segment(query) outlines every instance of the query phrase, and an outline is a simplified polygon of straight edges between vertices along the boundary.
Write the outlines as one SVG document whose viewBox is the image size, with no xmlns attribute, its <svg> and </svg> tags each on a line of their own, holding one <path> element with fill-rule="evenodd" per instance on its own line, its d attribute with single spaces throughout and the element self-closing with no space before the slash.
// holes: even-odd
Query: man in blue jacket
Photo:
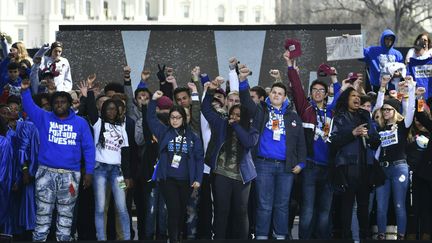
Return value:
<svg viewBox="0 0 432 243">
<path fill-rule="evenodd" d="M 278 240 L 283 240 L 290 237 L 288 230 L 289 208 L 289 204 L 291 191 L 294 181 L 294 175 L 300 173 L 306 159 L 306 146 L 303 127 L 301 119 L 292 109 L 286 94 L 287 87 L 281 83 L 274 83 L 268 98 L 263 102 L 256 104 L 250 96 L 247 77 L 251 72 L 246 68 L 241 68 L 239 76 L 239 91 L 242 106 L 246 108 L 248 112 L 253 118 L 253 125 L 260 133 L 259 140 L 254 152 L 254 159 L 257 175 L 255 183 L 256 183 L 257 210 L 256 219 L 256 239 L 261 240 L 266 240 L 270 232 L 271 220 L 273 223 L 273 228 L 272 233 L 274 238 Z"/>
<path fill-rule="evenodd" d="M 394 62 L 399 62 L 403 63 L 403 57 L 401 53 L 397 50 L 393 48 L 397 39 L 394 33 L 389 29 L 383 30 L 380 40 L 380 46 L 372 46 L 364 49 L 364 60 L 368 66 L 368 71 L 371 87 L 376 93 L 380 87 L 380 79 L 381 71 L 387 63 Z"/>
<path fill-rule="evenodd" d="M 37 209 L 36 216 L 36 227 L 33 233 L 33 241 L 45 241 L 49 232 L 53 210 L 56 205 L 57 209 L 57 231 L 56 233 L 57 241 L 72 241 L 71 228 L 75 203 L 78 195 L 78 187 L 81 175 L 80 172 L 81 158 L 83 155 L 86 166 L 86 173 L 84 176 L 84 188 L 89 187 L 91 184 L 95 161 L 95 148 L 88 123 L 82 118 L 76 115 L 71 108 L 72 98 L 67 92 L 57 92 L 52 95 L 51 105 L 53 108 L 53 112 L 48 112 L 40 108 L 33 102 L 29 88 L 30 84 L 29 80 L 23 80 L 21 84 L 21 89 L 24 109 L 31 121 L 35 124 L 38 129 L 40 138 L 40 148 L 38 157 L 39 167 L 35 175 L 36 183 L 36 193 L 35 193 Z"/>
</svg>

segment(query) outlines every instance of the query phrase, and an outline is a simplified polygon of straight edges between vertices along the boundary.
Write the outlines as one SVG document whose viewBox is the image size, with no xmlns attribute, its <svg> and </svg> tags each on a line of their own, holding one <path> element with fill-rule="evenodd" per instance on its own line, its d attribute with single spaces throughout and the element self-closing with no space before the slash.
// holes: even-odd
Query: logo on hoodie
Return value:
<svg viewBox="0 0 432 243">
<path fill-rule="evenodd" d="M 396 56 L 391 54 L 380 54 L 378 57 L 378 59 L 380 63 L 379 67 L 380 67 L 381 72 L 384 71 L 385 71 L 386 64 L 391 63 L 395 63 L 396 61 Z"/>
<path fill-rule="evenodd" d="M 56 122 L 50 122 L 50 125 L 48 135 L 48 141 L 56 144 L 63 145 L 76 145 L 76 143 L 77 133 L 73 131 L 73 126 L 69 124 L 60 124 Z"/>
</svg>

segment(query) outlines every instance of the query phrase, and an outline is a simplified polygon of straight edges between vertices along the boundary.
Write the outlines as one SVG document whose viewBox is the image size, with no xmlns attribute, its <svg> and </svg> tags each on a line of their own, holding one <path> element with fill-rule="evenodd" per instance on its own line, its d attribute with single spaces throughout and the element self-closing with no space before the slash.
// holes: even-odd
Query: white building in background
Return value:
<svg viewBox="0 0 432 243">
<path fill-rule="evenodd" d="M 59 25 L 152 25 L 156 24 L 175 25 L 258 25 L 275 23 L 275 0 L 145 0 L 0 0 L 0 32 L 4 32 L 11 36 L 13 41 L 23 41 L 28 48 L 38 47 L 47 42 L 53 42 L 55 38 L 55 32 L 59 30 Z"/>
</svg>

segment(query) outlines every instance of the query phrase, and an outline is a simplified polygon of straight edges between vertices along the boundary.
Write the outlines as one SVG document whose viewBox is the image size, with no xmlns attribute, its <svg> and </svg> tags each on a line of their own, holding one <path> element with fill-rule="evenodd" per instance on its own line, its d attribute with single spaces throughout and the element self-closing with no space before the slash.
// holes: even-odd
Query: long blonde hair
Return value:
<svg viewBox="0 0 432 243">
<path fill-rule="evenodd" d="M 17 49 L 18 51 L 18 53 L 17 56 L 12 60 L 19 63 L 20 62 L 24 59 L 31 61 L 31 58 L 30 58 L 25 46 L 23 42 L 17 42 L 13 44 L 12 47 Z"/>
<path fill-rule="evenodd" d="M 382 112 L 380 110 L 381 114 L 378 119 L 377 122 L 380 128 L 384 128 L 386 125 L 387 124 L 394 124 L 396 123 L 404 120 L 404 116 L 397 111 L 392 106 L 394 113 L 394 114 L 392 118 L 391 118 L 389 122 L 387 122 L 384 120 L 384 116 Z"/>
</svg>

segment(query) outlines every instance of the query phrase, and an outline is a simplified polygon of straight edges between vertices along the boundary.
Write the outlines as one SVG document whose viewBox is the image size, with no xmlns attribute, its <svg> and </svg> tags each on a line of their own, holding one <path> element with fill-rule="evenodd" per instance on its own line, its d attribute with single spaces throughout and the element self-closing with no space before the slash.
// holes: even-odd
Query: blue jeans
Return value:
<svg viewBox="0 0 432 243">
<path fill-rule="evenodd" d="M 329 218 L 333 195 L 328 178 L 328 167 L 324 166 L 319 166 L 308 162 L 307 166 L 302 172 L 302 197 L 299 227 L 299 239 L 311 239 L 313 232 L 317 239 L 329 239 L 330 235 Z"/>
<path fill-rule="evenodd" d="M 260 159 L 256 159 L 256 172 L 257 170 L 256 185 L 257 211 L 256 226 L 256 239 L 267 239 L 270 231 L 271 219 L 273 223 L 273 236 L 277 239 L 285 239 L 289 234 L 288 230 L 289 206 L 290 196 L 294 180 L 294 174 L 285 171 L 285 163 L 272 162 Z"/>
<path fill-rule="evenodd" d="M 106 240 L 104 216 L 104 212 L 106 201 L 106 189 L 107 181 L 111 186 L 111 187 L 120 221 L 123 233 L 124 240 L 130 240 L 130 224 L 129 217 L 126 205 L 126 194 L 124 190 L 120 188 L 117 178 L 122 175 L 120 165 L 112 165 L 104 163 L 97 162 L 95 166 L 94 173 L 94 180 L 93 184 L 95 196 L 95 223 L 97 235 L 97 240 Z"/>
<path fill-rule="evenodd" d="M 396 212 L 397 230 L 397 234 L 405 234 L 407 218 L 405 205 L 406 195 L 408 185 L 409 177 L 408 166 L 405 162 L 404 164 L 399 164 L 394 166 L 390 165 L 389 167 L 382 167 L 387 177 L 385 184 L 381 186 L 376 189 L 377 207 L 377 217 L 378 233 L 386 233 L 387 218 L 387 214 L 390 194 L 391 190 L 393 193 L 393 199 L 394 207 Z"/>
<path fill-rule="evenodd" d="M 163 196 L 159 189 L 159 185 L 156 185 L 151 191 L 147 197 L 145 223 L 145 235 L 146 239 L 152 239 L 155 234 L 156 230 L 156 223 L 158 223 L 159 235 L 162 236 L 167 236 L 167 210 Z"/>
<path fill-rule="evenodd" d="M 39 166 L 35 176 L 36 184 L 36 194 L 35 192 L 37 210 L 36 215 L 36 226 L 33 233 L 33 241 L 46 241 L 52 221 L 52 214 L 55 207 L 57 208 L 57 223 L 56 221 L 57 230 L 56 235 L 57 241 L 72 241 L 71 232 L 72 222 L 74 209 L 77 198 L 80 178 L 80 172 L 70 171 L 64 171 L 43 166 Z"/>
</svg>

